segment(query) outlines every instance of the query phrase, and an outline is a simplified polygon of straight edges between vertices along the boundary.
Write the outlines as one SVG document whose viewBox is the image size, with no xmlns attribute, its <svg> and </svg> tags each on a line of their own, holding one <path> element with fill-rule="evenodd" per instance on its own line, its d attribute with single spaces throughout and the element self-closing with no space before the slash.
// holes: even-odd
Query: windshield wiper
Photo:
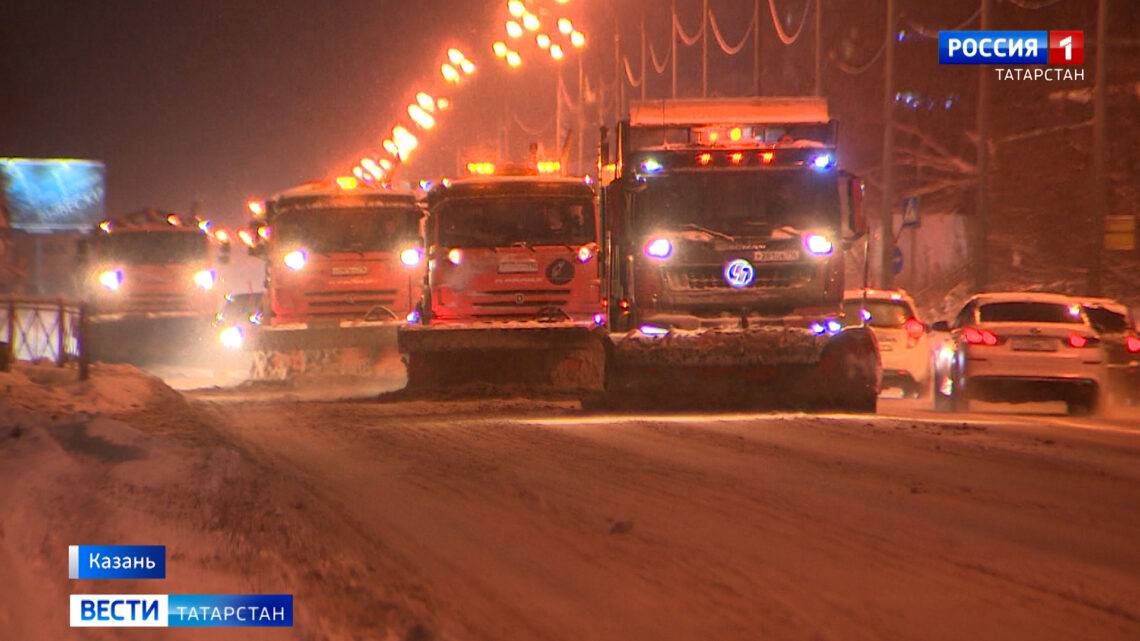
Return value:
<svg viewBox="0 0 1140 641">
<path fill-rule="evenodd" d="M 735 237 L 723 232 L 704 227 L 693 223 L 683 225 L 683 229 L 693 231 L 704 233 L 713 236 L 719 237 L 730 242 L 734 242 L 736 241 Z"/>
</svg>

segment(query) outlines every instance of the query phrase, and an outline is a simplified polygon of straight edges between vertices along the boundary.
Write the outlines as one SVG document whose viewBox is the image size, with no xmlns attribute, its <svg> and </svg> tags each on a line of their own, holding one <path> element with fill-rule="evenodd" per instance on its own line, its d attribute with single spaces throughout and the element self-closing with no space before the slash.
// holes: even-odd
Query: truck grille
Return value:
<svg viewBox="0 0 1140 641">
<path fill-rule="evenodd" d="M 377 306 L 392 308 L 395 304 L 398 290 L 358 290 L 356 291 L 342 291 L 308 292 L 304 293 L 306 304 L 312 311 L 312 316 L 362 316 Z"/>
<path fill-rule="evenodd" d="M 722 266 L 691 266 L 668 269 L 665 273 L 666 284 L 671 290 L 698 290 L 731 289 L 724 279 Z M 756 275 L 750 288 L 774 288 L 787 287 L 805 284 L 813 277 L 816 267 L 809 264 L 789 264 L 785 265 L 755 265 Z"/>
<path fill-rule="evenodd" d="M 533 289 L 529 290 L 503 290 L 475 292 L 472 296 L 472 305 L 477 311 L 473 314 L 474 318 L 504 320 L 529 320 L 535 318 L 541 310 L 549 308 L 563 308 L 569 301 L 571 289 Z"/>
</svg>

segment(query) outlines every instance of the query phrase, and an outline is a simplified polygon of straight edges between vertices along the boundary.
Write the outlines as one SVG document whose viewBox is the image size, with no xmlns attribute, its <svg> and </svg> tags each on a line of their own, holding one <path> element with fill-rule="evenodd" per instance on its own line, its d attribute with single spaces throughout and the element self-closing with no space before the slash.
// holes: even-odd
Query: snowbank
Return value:
<svg viewBox="0 0 1140 641">
<path fill-rule="evenodd" d="M 89 381 L 79 381 L 75 370 L 46 364 L 36 365 L 20 364 L 10 372 L 0 372 L 0 406 L 30 411 L 64 415 L 78 413 L 120 415 L 148 409 L 182 409 L 186 403 L 179 394 L 160 380 L 128 365 L 92 365 Z"/>
</svg>

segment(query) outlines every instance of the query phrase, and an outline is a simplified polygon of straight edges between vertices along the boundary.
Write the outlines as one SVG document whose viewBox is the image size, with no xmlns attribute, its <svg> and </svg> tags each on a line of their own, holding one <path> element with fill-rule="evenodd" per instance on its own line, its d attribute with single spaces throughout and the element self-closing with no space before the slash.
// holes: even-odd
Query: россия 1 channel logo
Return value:
<svg viewBox="0 0 1140 641">
<path fill-rule="evenodd" d="M 1000 80 L 1084 80 L 1084 31 L 990 31 L 939 31 L 939 64 L 977 64 L 994 66 Z M 1032 65 L 1037 67 L 1025 69 L 1016 65 Z"/>
</svg>

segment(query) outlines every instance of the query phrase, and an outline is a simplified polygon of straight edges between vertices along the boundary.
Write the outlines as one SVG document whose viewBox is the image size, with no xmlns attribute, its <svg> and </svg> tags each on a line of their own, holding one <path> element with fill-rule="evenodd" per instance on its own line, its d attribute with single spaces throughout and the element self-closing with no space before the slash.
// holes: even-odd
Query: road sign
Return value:
<svg viewBox="0 0 1140 641">
<path fill-rule="evenodd" d="M 1136 246 L 1136 215 L 1108 215 L 1105 220 L 1105 249 L 1109 251 L 1134 251 Z"/>
<path fill-rule="evenodd" d="M 903 227 L 916 227 L 920 225 L 919 210 L 919 196 L 911 196 L 903 200 L 903 212 L 902 223 Z"/>
<path fill-rule="evenodd" d="M 902 250 L 897 246 L 893 248 L 892 259 L 892 268 L 895 275 L 901 274 L 904 264 L 904 258 Z"/>
</svg>

